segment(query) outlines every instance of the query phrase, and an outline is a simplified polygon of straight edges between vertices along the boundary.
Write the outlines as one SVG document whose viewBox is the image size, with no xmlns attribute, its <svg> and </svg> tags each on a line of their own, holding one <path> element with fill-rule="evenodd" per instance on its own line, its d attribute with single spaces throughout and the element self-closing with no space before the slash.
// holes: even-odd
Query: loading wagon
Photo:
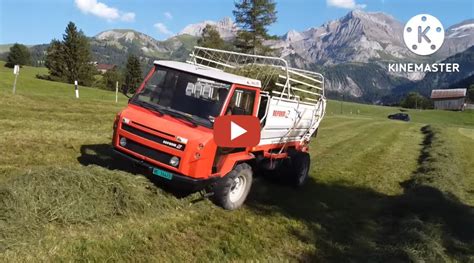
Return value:
<svg viewBox="0 0 474 263">
<path fill-rule="evenodd" d="M 324 77 L 318 73 L 289 67 L 287 61 L 279 57 L 261 56 L 200 47 L 195 47 L 187 62 L 156 60 L 151 70 L 130 100 L 126 108 L 117 114 L 114 123 L 113 148 L 118 155 L 146 167 L 155 175 L 169 181 L 173 184 L 189 186 L 193 191 L 203 191 L 218 205 L 229 210 L 237 209 L 243 204 L 251 188 L 253 177 L 259 174 L 273 174 L 286 177 L 289 183 L 295 186 L 302 186 L 307 179 L 310 166 L 309 145 L 311 138 L 315 136 L 325 113 L 326 101 L 324 94 Z M 215 143 L 213 132 L 215 118 L 229 114 L 235 115 L 249 115 L 257 117 L 261 126 L 260 142 L 256 146 L 235 148 L 221 147 Z"/>
</svg>

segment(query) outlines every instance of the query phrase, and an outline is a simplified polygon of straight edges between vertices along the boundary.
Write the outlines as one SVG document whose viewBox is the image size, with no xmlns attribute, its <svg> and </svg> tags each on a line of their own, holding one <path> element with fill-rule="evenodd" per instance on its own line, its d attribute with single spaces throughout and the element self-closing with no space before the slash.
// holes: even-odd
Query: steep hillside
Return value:
<svg viewBox="0 0 474 263">
<path fill-rule="evenodd" d="M 333 98 L 337 97 L 341 94 L 352 96 L 352 100 L 372 103 L 377 104 L 381 103 L 383 97 L 391 95 L 393 89 L 402 85 L 409 85 L 411 82 L 405 78 L 398 77 L 390 75 L 385 68 L 373 63 L 345 63 L 343 64 L 325 66 L 323 72 L 326 78 L 326 89 L 329 97 Z"/>
<path fill-rule="evenodd" d="M 413 91 L 418 92 L 425 96 L 429 97 L 432 89 L 459 88 L 466 88 L 473 84 L 474 84 L 474 46 L 462 52 L 461 52 L 442 61 L 439 63 L 458 63 L 460 68 L 460 72 L 450 73 L 443 72 L 429 73 L 420 81 L 412 83 L 405 83 L 400 85 L 391 91 L 390 95 L 383 98 L 383 102 L 389 104 L 398 102 L 409 92 Z"/>
<path fill-rule="evenodd" d="M 388 120 L 386 115 L 397 112 L 396 108 L 328 101 L 327 113 L 310 145 L 311 164 L 307 185 L 298 189 L 288 186 L 284 181 L 262 176 L 256 171 L 248 200 L 241 209 L 231 212 L 218 208 L 209 200 L 196 193 L 184 197 L 182 192 L 174 191 L 162 180 L 145 169 L 140 169 L 114 155 L 110 146 L 114 116 L 126 105 L 127 98 L 121 95 L 117 104 L 114 92 L 80 86 L 80 99 L 75 98 L 73 85 L 37 79 L 34 75 L 46 73 L 44 68 L 24 67 L 17 83 L 17 93 L 12 95 L 13 74 L 0 63 L 0 262 L 213 262 L 242 262 L 246 261 L 285 262 L 471 262 L 474 245 L 474 173 L 474 112 L 424 111 L 410 110 L 411 123 Z"/>
<path fill-rule="evenodd" d="M 135 54 L 142 57 L 143 60 L 148 61 L 156 59 L 167 59 L 184 60 L 189 52 L 196 43 L 198 38 L 188 35 L 180 35 L 172 37 L 164 41 L 159 41 L 145 34 L 133 30 L 116 29 L 108 31 L 105 31 L 91 38 L 91 44 L 95 59 L 101 62 L 121 65 L 126 59 L 126 54 Z"/>
<path fill-rule="evenodd" d="M 473 46 L 465 51 L 448 58 L 441 63 L 459 63 L 460 71 L 459 73 L 444 73 L 440 72 L 436 73 L 427 73 L 425 78 L 417 84 L 415 89 L 428 97 L 432 89 L 439 89 L 448 88 L 463 81 L 466 82 L 474 76 L 474 46 Z M 474 84 L 474 82 L 466 83 L 466 87 L 468 86 L 467 84 Z"/>
</svg>

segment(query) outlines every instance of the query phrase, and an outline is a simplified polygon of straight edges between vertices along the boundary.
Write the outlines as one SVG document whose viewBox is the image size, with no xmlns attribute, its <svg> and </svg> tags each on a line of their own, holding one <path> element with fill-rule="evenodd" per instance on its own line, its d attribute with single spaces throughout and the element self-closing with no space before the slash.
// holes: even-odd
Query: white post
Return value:
<svg viewBox="0 0 474 263">
<path fill-rule="evenodd" d="M 116 98 L 115 102 L 118 103 L 118 89 L 119 83 L 120 82 L 116 81 Z"/>
<path fill-rule="evenodd" d="M 19 73 L 20 68 L 19 65 L 15 65 L 14 68 L 13 72 L 15 76 L 13 87 L 13 94 L 17 93 L 16 92 L 16 86 L 17 80 Z"/>
<path fill-rule="evenodd" d="M 78 81 L 76 80 L 74 81 L 75 89 L 75 95 L 78 100 L 79 98 L 79 94 L 78 85 Z"/>
</svg>

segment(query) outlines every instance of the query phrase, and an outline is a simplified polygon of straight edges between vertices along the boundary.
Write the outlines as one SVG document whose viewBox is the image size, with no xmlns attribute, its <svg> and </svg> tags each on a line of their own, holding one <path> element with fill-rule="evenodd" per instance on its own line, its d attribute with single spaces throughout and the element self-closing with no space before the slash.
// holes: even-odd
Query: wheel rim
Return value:
<svg viewBox="0 0 474 263">
<path fill-rule="evenodd" d="M 240 175 L 234 179 L 229 195 L 229 198 L 232 203 L 234 203 L 241 199 L 245 191 L 246 186 L 247 182 L 245 177 L 241 175 Z"/>
</svg>

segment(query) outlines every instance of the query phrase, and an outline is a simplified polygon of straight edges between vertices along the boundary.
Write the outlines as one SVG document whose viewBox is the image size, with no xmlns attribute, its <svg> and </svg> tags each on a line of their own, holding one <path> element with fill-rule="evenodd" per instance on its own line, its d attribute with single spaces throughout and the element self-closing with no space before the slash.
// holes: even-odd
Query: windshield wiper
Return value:
<svg viewBox="0 0 474 263">
<path fill-rule="evenodd" d="M 173 117 L 182 119 L 186 121 L 186 123 L 191 124 L 191 126 L 195 127 L 199 126 L 195 119 L 182 113 L 168 109 L 165 108 L 161 106 L 155 105 L 152 104 L 144 101 L 137 100 L 132 102 L 133 103 L 147 109 L 158 113 L 162 116 L 165 114 L 169 115 Z"/>
<path fill-rule="evenodd" d="M 182 113 L 168 109 L 164 108 L 162 110 L 167 114 L 174 117 L 183 119 L 187 121 L 188 123 L 192 124 L 193 127 L 197 127 L 198 125 L 198 124 L 195 119 Z"/>
<path fill-rule="evenodd" d="M 149 110 L 155 111 L 156 112 L 160 114 L 160 116 L 164 115 L 164 113 L 162 109 L 150 103 L 144 101 L 136 100 L 137 101 L 133 101 L 132 103 L 140 106 Z"/>
</svg>

